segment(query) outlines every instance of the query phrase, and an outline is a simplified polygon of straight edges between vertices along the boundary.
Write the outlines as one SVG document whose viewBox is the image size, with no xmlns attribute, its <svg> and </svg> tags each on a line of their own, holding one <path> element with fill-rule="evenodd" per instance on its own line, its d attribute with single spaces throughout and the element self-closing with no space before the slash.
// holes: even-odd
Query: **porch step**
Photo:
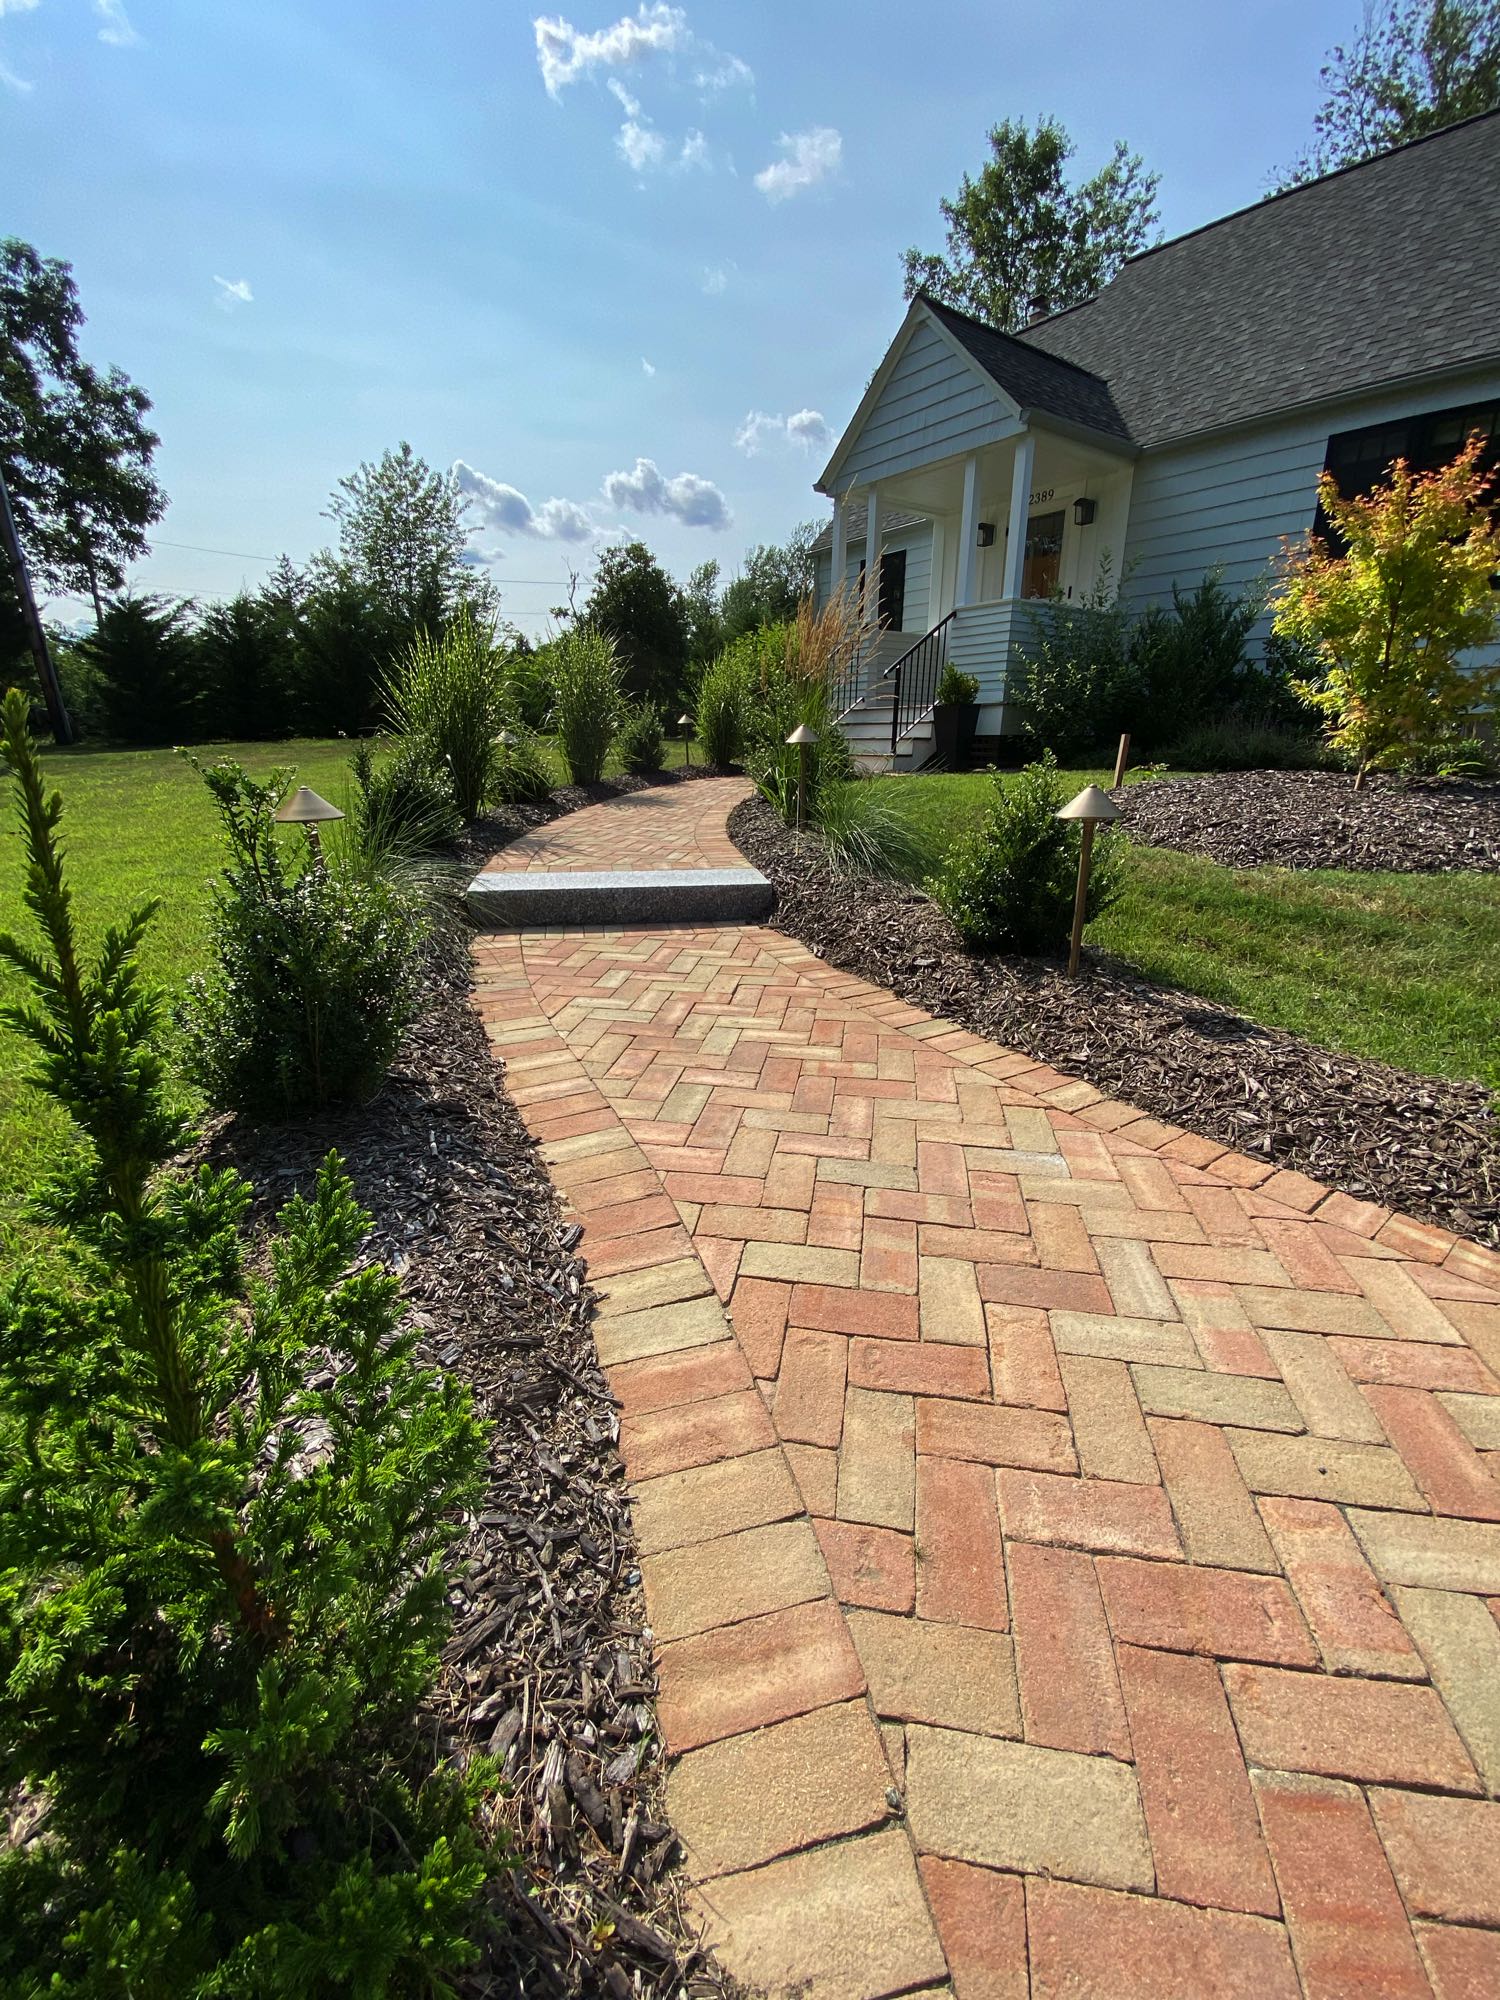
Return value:
<svg viewBox="0 0 1500 2000">
<path fill-rule="evenodd" d="M 465 897 L 471 918 L 481 929 L 562 928 L 604 923 L 624 926 L 663 922 L 676 924 L 753 920 L 768 914 L 775 903 L 771 883 L 757 870 L 748 866 L 711 869 L 589 871 L 492 871 L 475 875 Z"/>
</svg>

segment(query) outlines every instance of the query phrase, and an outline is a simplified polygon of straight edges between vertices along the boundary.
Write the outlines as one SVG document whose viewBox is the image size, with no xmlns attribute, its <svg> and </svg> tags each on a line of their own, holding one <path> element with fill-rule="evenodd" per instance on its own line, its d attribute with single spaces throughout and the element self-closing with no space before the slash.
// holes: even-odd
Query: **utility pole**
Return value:
<svg viewBox="0 0 1500 2000">
<path fill-rule="evenodd" d="M 31 649 L 55 741 L 61 745 L 72 744 L 74 736 L 61 688 L 55 673 L 19 539 L 4 478 L 0 470 L 0 533 L 12 570 Z"/>
</svg>

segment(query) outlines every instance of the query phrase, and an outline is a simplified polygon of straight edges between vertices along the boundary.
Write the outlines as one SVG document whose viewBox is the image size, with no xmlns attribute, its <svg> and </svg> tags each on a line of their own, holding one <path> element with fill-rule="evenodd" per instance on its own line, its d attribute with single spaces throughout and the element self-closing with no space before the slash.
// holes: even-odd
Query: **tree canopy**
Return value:
<svg viewBox="0 0 1500 2000">
<path fill-rule="evenodd" d="M 905 251 L 905 295 L 910 298 L 920 291 L 1003 330 L 1015 330 L 1036 312 L 1053 312 L 1093 296 L 1128 257 L 1146 247 L 1156 227 L 1158 174 L 1146 172 L 1141 157 L 1119 141 L 1109 161 L 1089 179 L 1069 185 L 1063 171 L 1075 148 L 1062 124 L 1044 116 L 1032 131 L 1025 120 L 1001 122 L 989 132 L 990 157 L 976 178 L 964 174 L 956 199 L 939 201 L 947 232 L 946 254 Z"/>
<path fill-rule="evenodd" d="M 465 560 L 468 504 L 452 474 L 435 470 L 406 441 L 339 481 L 327 510 L 339 529 L 337 554 L 320 559 L 325 567 L 336 561 L 356 588 L 364 589 L 396 626 L 412 636 L 421 631 L 438 634 L 463 606 L 487 616 L 496 610 L 494 587 Z"/>
<path fill-rule="evenodd" d="M 668 706 L 680 697 L 688 655 L 688 621 L 684 594 L 643 542 L 635 541 L 605 548 L 599 556 L 594 584 L 580 616 L 582 621 L 613 637 L 629 691 Z"/>
<path fill-rule="evenodd" d="M 81 358 L 77 342 L 85 320 L 69 265 L 11 237 L 0 243 L 0 459 L 20 538 L 38 593 L 109 594 L 123 587 L 126 565 L 147 550 L 146 531 L 165 511 L 166 495 L 151 472 L 158 439 L 146 422 L 151 400 L 118 367 L 101 370 Z M 0 562 L 0 612 L 7 652 L 16 650 L 20 618 L 8 566 Z"/>
<path fill-rule="evenodd" d="M 722 639 L 727 642 L 764 625 L 795 617 L 800 602 L 812 593 L 814 578 L 812 547 L 820 528 L 818 522 L 800 522 L 784 544 L 756 545 L 747 551 L 743 569 L 724 589 L 719 608 Z"/>
<path fill-rule="evenodd" d="M 1315 116 L 1313 145 L 1278 179 L 1277 192 L 1369 158 L 1459 120 L 1500 106 L 1500 0 L 1384 0 L 1384 5 L 1367 6 L 1361 30 L 1347 46 L 1336 45 L 1320 73 L 1326 96 Z"/>
</svg>

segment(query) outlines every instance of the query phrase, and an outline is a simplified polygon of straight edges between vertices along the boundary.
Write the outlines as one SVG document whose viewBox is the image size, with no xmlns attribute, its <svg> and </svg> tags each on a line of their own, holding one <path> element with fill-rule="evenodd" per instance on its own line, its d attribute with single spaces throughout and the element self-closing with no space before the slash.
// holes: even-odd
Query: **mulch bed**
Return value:
<svg viewBox="0 0 1500 2000">
<path fill-rule="evenodd" d="M 1200 855 L 1226 866 L 1399 872 L 1500 871 L 1500 780 L 1403 779 L 1376 772 L 1357 793 L 1350 776 L 1333 772 L 1264 770 L 1141 783 L 1120 794 L 1124 824 L 1144 844 Z"/>
<path fill-rule="evenodd" d="M 515 1865 L 492 1878 L 489 1896 L 504 1927 L 481 1969 L 460 1982 L 465 1995 L 726 1995 L 728 1979 L 700 1950 L 680 1900 L 677 1842 L 664 1818 L 662 1748 L 653 1708 L 655 1678 L 618 1445 L 618 1413 L 594 1354 L 591 1295 L 548 1176 L 502 1083 L 470 996 L 469 931 L 456 903 L 463 884 L 485 858 L 532 826 L 645 782 L 560 790 L 549 807 L 508 809 L 469 830 L 455 855 L 453 920 L 434 936 L 422 1009 L 380 1094 L 363 1109 L 267 1131 L 222 1118 L 205 1134 L 201 1153 L 248 1176 L 256 1190 L 255 1226 L 263 1229 L 294 1190 L 305 1190 L 330 1146 L 342 1153 L 372 1224 L 367 1253 L 397 1271 L 424 1339 L 424 1356 L 470 1383 L 489 1442 L 489 1485 L 474 1525 L 454 1554 L 453 1633 L 427 1717 L 439 1755 L 488 1753 L 501 1761 L 507 1789 L 499 1813 L 515 1847 Z"/>
<path fill-rule="evenodd" d="M 773 881 L 778 899 L 773 924 L 831 963 L 889 988 L 904 1000 L 1071 1074 L 1149 1114 L 1347 1191 L 1500 1248 L 1500 1125 L 1482 1086 L 1420 1077 L 1324 1050 L 1288 1033 L 1260 1028 L 1222 1007 L 1151 984 L 1123 965 L 1089 954 L 1080 977 L 1071 981 L 1055 963 L 1021 958 L 971 956 L 931 899 L 904 885 L 835 872 L 814 840 L 794 836 L 757 796 L 735 808 L 728 825 L 736 845 Z"/>
</svg>

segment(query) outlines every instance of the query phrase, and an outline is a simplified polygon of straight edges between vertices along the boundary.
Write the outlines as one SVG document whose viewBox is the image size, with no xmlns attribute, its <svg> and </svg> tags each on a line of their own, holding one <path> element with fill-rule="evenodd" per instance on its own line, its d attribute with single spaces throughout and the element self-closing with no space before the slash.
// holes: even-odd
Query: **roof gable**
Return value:
<svg viewBox="0 0 1500 2000">
<path fill-rule="evenodd" d="M 831 457 L 815 485 L 818 491 L 833 491 L 850 458 L 881 413 L 901 393 L 903 364 L 909 364 L 909 349 L 925 333 L 935 333 L 944 353 L 954 358 L 985 404 L 993 404 L 998 415 L 1019 428 L 1020 410 L 1016 404 L 932 312 L 927 302 L 919 296 L 911 301 L 906 316 L 876 370 Z"/>
</svg>

